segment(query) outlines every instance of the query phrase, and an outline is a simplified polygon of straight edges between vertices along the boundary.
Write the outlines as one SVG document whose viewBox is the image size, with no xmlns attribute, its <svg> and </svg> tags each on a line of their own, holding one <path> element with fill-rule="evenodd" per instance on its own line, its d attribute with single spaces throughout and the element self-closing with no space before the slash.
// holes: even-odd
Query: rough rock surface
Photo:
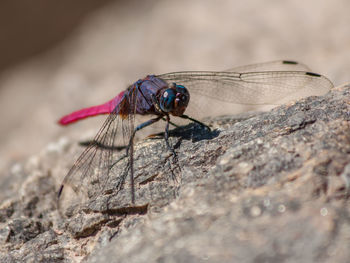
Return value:
<svg viewBox="0 0 350 263">
<path fill-rule="evenodd" d="M 131 206 L 128 185 L 118 193 L 107 191 L 96 198 L 88 199 L 59 213 L 56 205 L 56 193 L 62 177 L 82 148 L 62 138 L 24 163 L 17 163 L 1 180 L 0 235 L 1 249 L 0 262 L 7 262 L 172 262 L 347 262 L 350 257 L 349 245 L 350 237 L 349 193 L 350 189 L 350 85 L 334 89 L 324 96 L 307 98 L 276 108 L 269 112 L 216 118 L 207 120 L 214 130 L 209 132 L 193 124 L 172 131 L 171 143 L 175 146 L 179 161 L 175 163 L 162 138 L 144 139 L 136 145 L 136 206 Z M 119 169 L 124 169 L 126 164 L 121 164 Z M 110 184 L 113 191 L 113 175 Z"/>
</svg>

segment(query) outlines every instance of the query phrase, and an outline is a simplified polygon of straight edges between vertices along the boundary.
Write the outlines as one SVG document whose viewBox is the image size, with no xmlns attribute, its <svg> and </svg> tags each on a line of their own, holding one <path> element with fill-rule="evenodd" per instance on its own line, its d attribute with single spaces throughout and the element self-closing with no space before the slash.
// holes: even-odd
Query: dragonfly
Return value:
<svg viewBox="0 0 350 263">
<path fill-rule="evenodd" d="M 118 177 L 118 181 L 115 187 L 117 191 L 122 189 L 128 174 L 130 178 L 131 203 L 135 205 L 134 137 L 137 132 L 161 120 L 165 121 L 164 139 L 167 147 L 175 157 L 176 153 L 169 142 L 169 125 L 176 125 L 172 120 L 173 116 L 199 124 L 204 128 L 210 130 L 207 125 L 191 116 L 185 114 L 185 112 L 194 112 L 191 101 L 198 101 L 204 103 L 205 107 L 217 108 L 219 113 L 230 113 L 230 107 L 226 107 L 224 112 L 220 111 L 222 105 L 279 105 L 284 98 L 296 99 L 301 96 L 322 95 L 329 91 L 333 86 L 332 82 L 322 75 L 311 72 L 307 66 L 295 61 L 281 60 L 244 66 L 222 71 L 187 71 L 175 72 L 157 75 L 149 75 L 137 81 L 121 92 L 114 98 L 103 104 L 78 110 L 63 117 L 58 121 L 62 125 L 67 125 L 86 118 L 103 114 L 109 114 L 89 146 L 85 149 L 64 178 L 58 192 L 58 200 L 62 194 L 64 188 L 68 185 L 77 193 L 84 192 L 83 182 L 87 182 L 93 178 L 100 182 L 105 182 L 120 159 L 116 161 L 113 153 L 121 144 L 125 149 L 125 154 L 122 158 L 128 158 L 128 170 Z M 152 116 L 148 120 L 135 126 L 135 115 Z M 214 111 L 206 112 L 209 117 Z"/>
</svg>

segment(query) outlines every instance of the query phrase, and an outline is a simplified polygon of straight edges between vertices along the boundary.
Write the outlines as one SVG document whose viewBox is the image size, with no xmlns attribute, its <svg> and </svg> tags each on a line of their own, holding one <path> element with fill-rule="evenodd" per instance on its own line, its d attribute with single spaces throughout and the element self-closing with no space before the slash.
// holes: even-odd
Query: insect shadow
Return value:
<svg viewBox="0 0 350 263">
<path fill-rule="evenodd" d="M 196 123 L 191 123 L 184 126 L 179 126 L 169 131 L 169 137 L 175 137 L 179 139 L 175 145 L 173 145 L 173 149 L 178 149 L 180 146 L 183 140 L 188 140 L 193 142 L 191 143 L 195 143 L 204 140 L 210 140 L 217 137 L 220 133 L 220 130 L 216 129 L 215 130 L 211 130 Z M 164 138 L 164 132 L 160 132 L 160 133 L 153 134 L 149 136 L 147 137 L 152 140 L 156 140 L 160 138 Z"/>
<path fill-rule="evenodd" d="M 177 126 L 173 129 L 169 131 L 169 137 L 175 137 L 181 139 L 173 146 L 175 150 L 180 147 L 181 141 L 186 140 L 190 140 L 194 143 L 204 140 L 210 140 L 219 136 L 220 132 L 218 129 L 212 130 L 207 129 L 207 128 L 195 123 L 190 123 L 184 126 Z M 108 146 L 94 140 L 88 140 L 79 142 L 80 146 L 86 147 L 94 145 L 101 149 L 121 151 L 127 148 L 127 146 Z M 161 138 L 164 138 L 165 134 L 163 131 L 158 133 L 149 135 L 146 139 L 157 140 Z"/>
</svg>

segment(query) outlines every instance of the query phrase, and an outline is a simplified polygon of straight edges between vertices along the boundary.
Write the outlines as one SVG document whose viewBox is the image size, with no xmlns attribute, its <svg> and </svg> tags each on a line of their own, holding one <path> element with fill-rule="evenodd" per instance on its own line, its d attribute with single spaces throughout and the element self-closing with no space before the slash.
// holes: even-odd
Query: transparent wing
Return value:
<svg viewBox="0 0 350 263">
<path fill-rule="evenodd" d="M 106 186 L 114 188 L 117 192 L 124 184 L 128 171 L 125 172 L 125 163 L 123 169 L 119 169 L 122 162 L 117 163 L 118 157 L 121 161 L 125 155 L 124 151 L 115 151 L 118 147 L 127 145 L 130 137 L 134 128 L 134 119 L 136 100 L 136 94 L 137 90 L 135 88 L 135 92 L 130 97 L 128 103 L 120 103 L 107 118 L 98 132 L 91 144 L 87 147 L 76 161 L 65 177 L 62 183 L 59 195 L 68 189 L 72 189 L 77 196 L 73 197 L 78 199 L 85 198 L 91 198 L 100 194 L 106 190 Z M 113 186 L 108 184 L 113 173 Z"/>
<path fill-rule="evenodd" d="M 285 101 L 311 95 L 322 95 L 331 89 L 333 85 L 327 78 L 318 74 L 302 71 L 273 71 L 251 72 L 232 72 L 190 71 L 185 72 L 178 72 L 159 75 L 156 76 L 168 82 L 174 82 L 185 86 L 190 92 L 192 101 L 193 94 L 197 94 L 216 99 L 217 100 L 231 103 L 248 105 L 271 104 L 279 104 Z"/>
<path fill-rule="evenodd" d="M 241 66 L 226 70 L 224 71 L 231 72 L 237 72 L 241 73 L 246 72 L 250 72 L 271 71 L 312 71 L 309 67 L 302 63 L 296 61 L 286 60 L 276 60 L 278 61 L 273 61 L 248 65 Z"/>
</svg>

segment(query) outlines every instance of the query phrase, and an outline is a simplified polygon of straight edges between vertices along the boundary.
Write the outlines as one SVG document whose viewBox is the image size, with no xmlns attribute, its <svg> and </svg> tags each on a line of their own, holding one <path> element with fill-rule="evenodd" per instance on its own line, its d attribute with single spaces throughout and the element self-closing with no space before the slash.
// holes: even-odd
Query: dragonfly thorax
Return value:
<svg viewBox="0 0 350 263">
<path fill-rule="evenodd" d="M 179 116 L 183 115 L 184 111 L 185 111 L 190 99 L 190 95 L 188 91 L 184 86 L 180 85 L 176 85 L 176 83 L 171 83 L 168 88 L 164 89 L 161 93 L 161 95 L 159 101 L 159 105 L 162 111 L 166 113 L 169 113 L 175 116 Z"/>
</svg>

